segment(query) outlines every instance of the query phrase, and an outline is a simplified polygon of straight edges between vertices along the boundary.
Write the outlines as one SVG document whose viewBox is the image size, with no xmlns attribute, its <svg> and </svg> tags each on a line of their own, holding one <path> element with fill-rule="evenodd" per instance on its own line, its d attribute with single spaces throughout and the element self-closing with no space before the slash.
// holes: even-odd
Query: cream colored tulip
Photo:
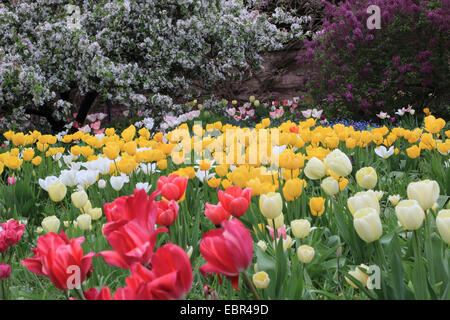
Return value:
<svg viewBox="0 0 450 320">
<path fill-rule="evenodd" d="M 360 281 L 364 288 L 365 286 L 366 288 L 368 281 L 369 277 L 367 273 L 369 268 L 366 264 L 362 264 L 361 265 L 355 268 L 356 269 L 348 272 L 348 273 L 357 280 Z M 348 278 L 346 276 L 345 279 L 350 285 L 356 289 L 358 288 L 358 286 Z"/>
<path fill-rule="evenodd" d="M 44 218 L 42 222 L 41 223 L 42 228 L 45 233 L 49 233 L 51 232 L 58 233 L 60 226 L 60 220 L 55 216 L 51 216 Z"/>
<path fill-rule="evenodd" d="M 374 208 L 367 208 L 359 209 L 354 215 L 354 226 L 357 233 L 362 240 L 369 243 L 377 240 L 381 237 L 382 233 L 382 226 L 379 214 Z"/>
<path fill-rule="evenodd" d="M 310 233 L 311 225 L 309 221 L 305 219 L 299 219 L 291 221 L 291 229 L 292 233 L 296 238 L 301 239 L 307 237 L 308 237 L 309 233 Z"/>
<path fill-rule="evenodd" d="M 50 199 L 54 202 L 59 202 L 63 200 L 67 192 L 67 188 L 61 181 L 57 181 L 53 183 L 48 187 L 48 191 Z"/>
<path fill-rule="evenodd" d="M 332 173 L 342 177 L 344 177 L 348 175 L 352 172 L 352 165 L 350 160 L 347 155 L 340 150 L 339 149 L 335 149 L 326 156 L 323 161 L 326 166 L 330 169 Z"/>
<path fill-rule="evenodd" d="M 434 203 L 436 202 L 438 198 L 440 193 L 440 189 L 438 183 L 433 180 L 422 180 L 424 181 L 412 182 L 407 186 L 407 194 L 409 199 L 413 199 L 418 201 L 421 206 L 423 210 L 427 210 L 433 207 Z"/>
<path fill-rule="evenodd" d="M 297 250 L 297 254 L 298 260 L 302 263 L 306 264 L 310 263 L 313 259 L 315 254 L 315 250 L 311 246 L 305 245 L 301 245 Z"/>
<path fill-rule="evenodd" d="M 356 178 L 358 185 L 365 189 L 372 189 L 376 186 L 377 182 L 377 174 L 374 168 L 370 167 L 364 167 L 357 171 L 356 176 Z"/>
<path fill-rule="evenodd" d="M 398 219 L 405 230 L 416 230 L 420 228 L 425 218 L 425 214 L 422 208 L 419 203 L 415 200 L 401 200 L 395 208 L 395 211 Z"/>
<path fill-rule="evenodd" d="M 304 169 L 304 173 L 309 179 L 314 180 L 323 178 L 326 174 L 326 167 L 324 163 L 319 159 L 315 157 L 312 157 L 307 163 Z"/>
<path fill-rule="evenodd" d="M 327 194 L 330 196 L 336 195 L 339 191 L 339 183 L 335 178 L 331 177 L 327 177 L 322 181 L 321 186 L 322 188 L 325 192 Z"/>
<path fill-rule="evenodd" d="M 445 242 L 450 245 L 450 209 L 442 209 L 444 210 L 440 210 L 437 216 L 436 220 L 436 224 L 440 235 L 444 242 Z"/>
<path fill-rule="evenodd" d="M 100 219 L 102 216 L 102 209 L 100 208 L 92 208 L 88 210 L 87 213 L 88 214 L 92 217 L 90 218 L 95 221 L 96 220 Z"/>
<path fill-rule="evenodd" d="M 373 190 L 370 190 L 361 192 L 356 193 L 353 197 L 348 198 L 347 203 L 348 207 L 350 211 L 353 215 L 360 209 L 368 207 L 373 208 L 379 213 L 380 212 L 380 208 L 378 198 L 376 194 Z"/>
<path fill-rule="evenodd" d="M 263 289 L 267 288 L 270 283 L 270 279 L 268 274 L 266 272 L 262 271 L 255 273 L 252 278 L 253 278 L 253 282 L 256 288 Z"/>
<path fill-rule="evenodd" d="M 73 203 L 77 208 L 81 209 L 86 205 L 88 200 L 88 196 L 86 192 L 83 190 L 79 190 L 81 191 L 73 192 L 71 195 L 71 199 Z"/>
<path fill-rule="evenodd" d="M 283 204 L 282 199 L 280 193 L 273 192 L 269 192 L 269 193 L 261 195 L 259 201 L 259 205 L 261 213 L 268 219 L 274 219 L 279 216 L 282 212 Z"/>
<path fill-rule="evenodd" d="M 78 227 L 82 230 L 90 230 L 91 228 L 91 221 L 92 219 L 90 215 L 88 214 L 81 214 L 83 215 L 79 215 L 76 220 L 77 224 Z"/>
</svg>

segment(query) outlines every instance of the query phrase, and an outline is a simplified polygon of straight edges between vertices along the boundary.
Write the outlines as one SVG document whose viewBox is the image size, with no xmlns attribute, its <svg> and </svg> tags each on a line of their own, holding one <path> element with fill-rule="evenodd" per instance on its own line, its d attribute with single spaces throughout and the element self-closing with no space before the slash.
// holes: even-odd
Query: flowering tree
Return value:
<svg viewBox="0 0 450 320">
<path fill-rule="evenodd" d="M 309 68 L 302 79 L 318 104 L 338 106 L 347 112 L 360 115 L 373 114 L 379 111 L 391 111 L 409 104 L 427 106 L 433 102 L 448 104 L 449 69 L 448 58 L 450 1 L 382 0 L 348 0 L 337 5 L 325 2 L 325 17 L 322 31 L 312 40 L 305 40 L 305 47 L 297 57 L 298 62 Z M 380 10 L 380 28 L 369 28 L 366 23 L 370 16 L 367 10 L 370 5 L 378 6 Z"/>
<path fill-rule="evenodd" d="M 192 95 L 194 88 L 210 88 L 238 78 L 245 72 L 261 67 L 262 59 L 260 53 L 266 50 L 276 50 L 282 48 L 282 44 L 302 33 L 296 24 L 295 30 L 281 30 L 271 23 L 271 17 L 254 11 L 250 12 L 241 1 L 209 0 L 196 1 L 188 0 L 104 1 L 82 0 L 18 0 L 0 3 L 0 85 L 0 115 L 4 114 L 3 124 L 17 126 L 26 124 L 32 114 L 42 117 L 42 123 L 48 122 L 54 131 L 62 131 L 71 111 L 75 106 L 78 110 L 76 121 L 82 123 L 95 100 L 99 99 L 134 109 L 144 110 L 149 114 L 161 114 L 161 109 L 171 107 L 173 97 Z M 81 95 L 82 99 L 75 99 L 75 95 Z"/>
</svg>

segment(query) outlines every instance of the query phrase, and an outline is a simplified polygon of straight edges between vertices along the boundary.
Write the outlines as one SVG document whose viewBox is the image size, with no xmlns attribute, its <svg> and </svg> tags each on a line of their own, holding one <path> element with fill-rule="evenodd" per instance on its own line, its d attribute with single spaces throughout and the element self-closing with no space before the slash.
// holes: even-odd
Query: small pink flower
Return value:
<svg viewBox="0 0 450 320">
<path fill-rule="evenodd" d="M 101 129 L 96 129 L 94 130 L 94 134 L 103 134 L 105 130 L 105 128 Z"/>
<path fill-rule="evenodd" d="M 285 240 L 287 236 L 286 233 L 286 228 L 284 224 L 279 228 L 277 230 L 277 236 L 278 240 L 282 235 Z M 268 226 L 266 226 L 269 231 L 271 237 L 275 240 L 274 229 L 272 227 Z"/>
<path fill-rule="evenodd" d="M 383 119 L 390 118 L 390 117 L 387 112 L 383 112 L 381 110 L 379 114 L 377 114 L 375 115 L 381 119 Z"/>
<path fill-rule="evenodd" d="M 91 114 L 87 116 L 86 115 L 86 119 L 90 122 L 92 122 L 96 121 L 97 117 L 97 114 Z"/>
<path fill-rule="evenodd" d="M 95 130 L 98 130 L 100 128 L 101 122 L 102 121 L 96 121 L 96 122 L 91 124 L 90 127 Z"/>
<path fill-rule="evenodd" d="M 239 121 L 241 119 L 238 115 L 234 115 L 233 118 L 237 121 Z"/>
<path fill-rule="evenodd" d="M 302 115 L 306 118 L 310 118 L 312 114 L 312 110 L 310 109 L 302 111 L 301 110 Z"/>
<path fill-rule="evenodd" d="M 80 130 L 86 133 L 90 133 L 91 131 L 91 129 L 89 125 L 87 125 L 83 126 L 83 127 L 78 130 Z"/>
<path fill-rule="evenodd" d="M 231 116 L 235 116 L 236 110 L 235 108 L 230 108 L 229 110 L 228 108 L 226 112 Z"/>
<path fill-rule="evenodd" d="M 251 117 L 254 116 L 255 112 L 255 111 L 253 108 L 252 110 L 248 110 L 247 113 L 247 115 Z"/>
<path fill-rule="evenodd" d="M 17 184 L 15 183 L 17 182 L 15 177 L 8 177 L 7 180 L 8 184 L 12 186 L 13 185 Z"/>
</svg>

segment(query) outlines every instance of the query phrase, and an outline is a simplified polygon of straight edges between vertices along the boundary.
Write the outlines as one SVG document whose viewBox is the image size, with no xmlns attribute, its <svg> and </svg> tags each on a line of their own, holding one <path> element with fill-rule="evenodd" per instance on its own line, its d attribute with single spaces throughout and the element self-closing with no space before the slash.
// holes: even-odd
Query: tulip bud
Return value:
<svg viewBox="0 0 450 320">
<path fill-rule="evenodd" d="M 409 199 L 413 199 L 418 201 L 421 206 L 423 210 L 427 210 L 433 207 L 434 204 L 437 200 L 439 196 L 440 190 L 439 186 L 437 182 L 433 180 L 423 180 L 425 181 L 413 182 L 410 183 L 407 188 L 407 194 Z"/>
<path fill-rule="evenodd" d="M 295 220 L 291 221 L 291 230 L 293 234 L 296 238 L 301 239 L 309 236 L 311 225 L 309 221 L 305 219 L 297 219 L 299 220 Z"/>
<path fill-rule="evenodd" d="M 366 288 L 369 277 L 366 273 L 367 272 L 369 267 L 367 265 L 361 264 L 361 265 L 355 268 L 355 270 L 349 272 L 350 275 L 359 281 L 360 281 L 363 286 Z M 351 281 L 351 280 L 346 277 L 345 276 L 346 281 L 353 287 L 357 289 L 359 287 Z"/>
<path fill-rule="evenodd" d="M 100 189 L 104 189 L 106 186 L 106 181 L 104 179 L 100 179 L 98 182 L 98 186 Z"/>
<path fill-rule="evenodd" d="M 53 232 L 56 233 L 59 231 L 60 225 L 60 220 L 55 216 L 51 216 L 44 218 L 41 224 L 42 227 L 44 232 L 47 233 Z"/>
<path fill-rule="evenodd" d="M 187 256 L 190 258 L 191 258 L 193 251 L 193 247 L 191 246 L 189 246 L 186 251 Z"/>
<path fill-rule="evenodd" d="M 265 241 L 261 240 L 259 241 L 258 241 L 257 245 L 264 251 L 266 251 L 267 247 L 267 245 Z"/>
<path fill-rule="evenodd" d="M 88 214 L 81 214 L 83 215 L 79 215 L 76 220 L 77 224 L 78 227 L 82 230 L 90 230 L 91 226 L 91 216 Z"/>
<path fill-rule="evenodd" d="M 395 208 L 395 211 L 398 219 L 405 230 L 415 230 L 419 229 L 423 222 L 425 217 L 425 213 L 419 203 L 415 200 L 401 200 Z"/>
<path fill-rule="evenodd" d="M 282 209 L 283 205 L 281 195 L 278 193 L 273 192 L 269 192 L 269 193 L 261 195 L 259 201 L 259 206 L 262 214 L 268 219 L 274 219 L 279 216 L 282 212 Z"/>
<path fill-rule="evenodd" d="M 4 264 L 0 263 L 0 280 L 4 279 L 8 279 L 10 276 L 11 270 L 11 266 L 8 264 Z"/>
<path fill-rule="evenodd" d="M 73 203 L 77 208 L 81 209 L 86 205 L 88 201 L 88 197 L 87 193 L 83 190 L 75 192 L 74 191 L 71 195 L 71 198 Z"/>
<path fill-rule="evenodd" d="M 70 222 L 68 221 L 63 221 L 63 224 L 65 228 L 68 228 L 70 224 Z"/>
<path fill-rule="evenodd" d="M 312 180 L 319 179 L 320 179 L 325 176 L 326 172 L 326 167 L 324 163 L 319 159 L 315 157 L 312 157 L 307 163 L 304 169 L 304 172 L 307 177 Z"/>
<path fill-rule="evenodd" d="M 268 224 L 271 228 L 275 229 L 279 229 L 284 223 L 284 216 L 282 213 L 279 215 L 274 219 L 268 219 Z"/>
<path fill-rule="evenodd" d="M 322 181 L 321 186 L 322 188 L 325 192 L 327 194 L 330 196 L 336 195 L 339 191 L 339 184 L 337 180 L 332 177 L 327 177 Z"/>
<path fill-rule="evenodd" d="M 357 171 L 356 176 L 357 183 L 363 188 L 368 189 L 372 189 L 376 186 L 377 182 L 377 174 L 374 168 L 370 167 L 364 167 Z"/>
<path fill-rule="evenodd" d="M 269 276 L 266 272 L 262 271 L 255 273 L 252 278 L 253 278 L 253 282 L 256 288 L 264 289 L 267 288 L 270 282 L 270 280 Z"/>
<path fill-rule="evenodd" d="M 36 233 L 39 234 L 40 234 L 44 231 L 42 227 L 37 227 L 36 229 Z"/>
<path fill-rule="evenodd" d="M 310 263 L 314 257 L 315 253 L 314 248 L 310 247 L 312 246 L 305 245 L 301 245 L 297 250 L 297 256 L 299 261 L 306 264 Z"/>
<path fill-rule="evenodd" d="M 375 209 L 369 207 L 358 210 L 354 215 L 354 226 L 358 235 L 359 235 L 362 240 L 369 243 L 379 239 L 382 234 L 382 226 L 379 214 Z"/>
<path fill-rule="evenodd" d="M 65 196 L 67 191 L 67 187 L 60 181 L 56 181 L 58 182 L 55 182 L 48 187 L 48 191 L 50 199 L 55 202 L 59 202 L 63 200 Z"/>
<path fill-rule="evenodd" d="M 436 219 L 436 224 L 440 235 L 444 242 L 445 242 L 450 245 L 450 210 L 448 209 L 443 209 L 439 211 L 439 212 Z"/>
<path fill-rule="evenodd" d="M 12 176 L 13 177 L 8 177 L 7 180 L 8 184 L 12 186 L 13 185 L 15 185 L 17 180 L 16 179 L 16 178 Z"/>
<path fill-rule="evenodd" d="M 91 219 L 95 221 L 96 220 L 100 219 L 102 216 L 102 209 L 100 208 L 92 208 L 87 211 L 87 212 L 91 217 Z"/>
</svg>

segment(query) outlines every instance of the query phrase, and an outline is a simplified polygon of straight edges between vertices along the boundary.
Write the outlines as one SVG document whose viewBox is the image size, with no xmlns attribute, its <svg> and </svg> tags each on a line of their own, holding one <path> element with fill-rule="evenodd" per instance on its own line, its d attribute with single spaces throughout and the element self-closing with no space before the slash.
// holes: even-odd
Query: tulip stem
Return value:
<svg viewBox="0 0 450 320">
<path fill-rule="evenodd" d="M 2 289 L 2 300 L 6 300 L 5 286 L 4 285 L 5 280 L 0 280 Z"/>
<path fill-rule="evenodd" d="M 80 299 L 81 300 L 86 300 L 86 299 L 80 289 L 76 288 L 74 290 L 77 295 Z"/>
<path fill-rule="evenodd" d="M 256 289 L 252 283 L 247 273 L 245 271 L 241 274 L 243 274 L 244 278 L 248 285 L 251 289 L 257 300 L 261 300 L 258 293 L 257 293 Z"/>
<path fill-rule="evenodd" d="M 385 255 L 383 249 L 379 240 L 375 241 L 375 249 L 377 253 L 380 266 L 381 265 L 386 265 Z"/>
</svg>

